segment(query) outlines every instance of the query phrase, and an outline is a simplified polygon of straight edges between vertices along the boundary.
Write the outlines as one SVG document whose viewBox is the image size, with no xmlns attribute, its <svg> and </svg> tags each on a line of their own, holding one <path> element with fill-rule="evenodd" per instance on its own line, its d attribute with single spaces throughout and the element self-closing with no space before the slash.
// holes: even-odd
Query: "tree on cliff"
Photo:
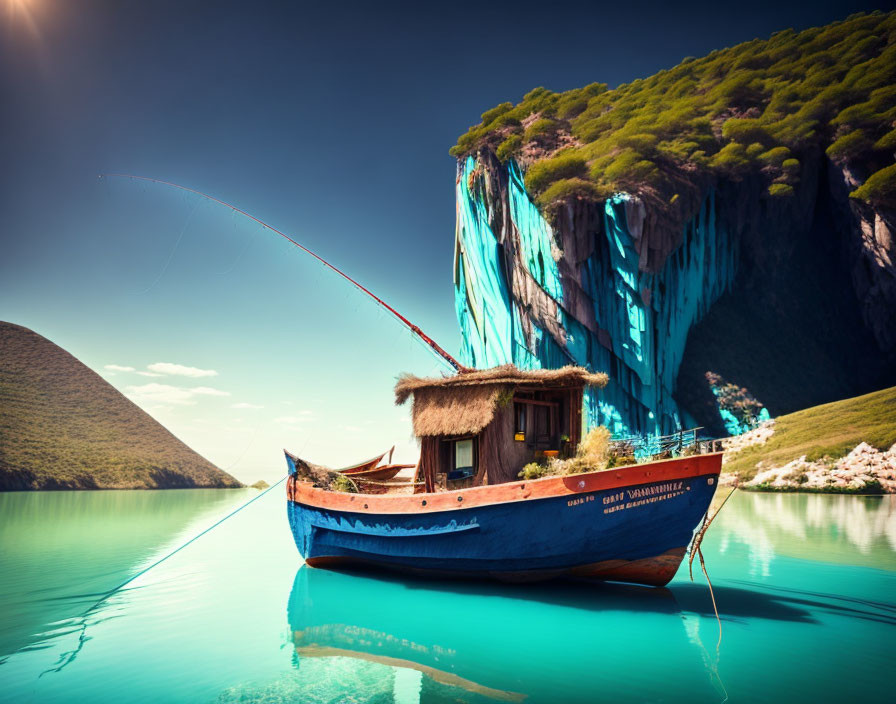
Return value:
<svg viewBox="0 0 896 704">
<path fill-rule="evenodd" d="M 713 52 L 702 58 L 688 58 L 672 69 L 610 89 L 599 83 L 558 94 L 541 87 L 533 90 L 518 104 L 504 103 L 482 114 L 482 121 L 460 137 L 451 154 L 460 157 L 487 146 L 503 160 L 514 158 L 527 169 L 526 187 L 543 208 L 574 197 L 599 200 L 618 190 L 632 193 L 673 210 L 689 207 L 676 195 L 690 185 L 714 178 L 738 179 L 746 173 L 763 172 L 769 198 L 790 197 L 799 182 L 806 157 L 823 150 L 829 158 L 850 171 L 856 184 L 850 196 L 875 207 L 896 208 L 896 12 L 853 15 L 843 21 L 799 32 L 788 29 L 771 36 Z M 681 210 L 677 220 L 686 221 L 693 213 Z"/>
</svg>

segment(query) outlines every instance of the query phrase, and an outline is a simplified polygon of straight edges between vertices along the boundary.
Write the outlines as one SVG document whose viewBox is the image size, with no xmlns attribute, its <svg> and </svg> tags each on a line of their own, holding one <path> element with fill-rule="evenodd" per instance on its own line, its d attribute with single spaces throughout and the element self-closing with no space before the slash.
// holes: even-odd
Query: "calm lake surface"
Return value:
<svg viewBox="0 0 896 704">
<path fill-rule="evenodd" d="M 304 567 L 290 536 L 282 484 L 212 531 L 98 604 L 101 596 L 259 493 L 254 490 L 11 493 L 0 495 L 0 700 L 14 702 L 584 702 L 605 701 L 666 702 L 891 700 L 892 654 L 896 648 L 896 498 L 736 493 L 709 531 L 703 549 L 723 623 L 722 644 L 709 593 L 698 567 L 690 583 L 685 564 L 667 589 L 551 583 L 526 586 L 421 581 L 327 572 Z"/>
</svg>

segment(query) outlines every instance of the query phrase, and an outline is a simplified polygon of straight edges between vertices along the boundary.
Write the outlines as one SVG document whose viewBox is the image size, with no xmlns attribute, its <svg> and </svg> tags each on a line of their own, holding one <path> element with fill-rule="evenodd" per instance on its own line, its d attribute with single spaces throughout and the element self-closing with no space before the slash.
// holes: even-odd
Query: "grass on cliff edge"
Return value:
<svg viewBox="0 0 896 704">
<path fill-rule="evenodd" d="M 775 433 L 766 444 L 747 448 L 735 454 L 725 466 L 724 471 L 735 473 L 743 480 L 751 479 L 757 474 L 756 464 L 761 461 L 773 466 L 780 466 L 804 455 L 811 461 L 827 456 L 834 458 L 843 457 L 863 441 L 881 450 L 887 449 L 896 443 L 896 386 L 862 396 L 821 405 L 775 418 Z"/>
<path fill-rule="evenodd" d="M 502 162 L 515 157 L 526 169 L 526 187 L 543 208 L 572 196 L 598 200 L 617 190 L 646 195 L 654 192 L 674 201 L 681 183 L 701 174 L 737 180 L 749 172 L 765 174 L 768 198 L 791 197 L 807 163 L 816 159 L 820 147 L 832 161 L 849 168 L 863 183 L 851 196 L 872 205 L 896 207 L 896 129 L 896 12 L 851 15 L 847 20 L 798 32 L 788 29 L 698 58 L 687 58 L 674 68 L 610 89 L 602 82 L 558 94 L 541 87 L 530 91 L 517 106 L 507 102 L 482 113 L 482 121 L 460 137 L 451 154 L 459 158 L 483 148 L 494 150 Z"/>
</svg>

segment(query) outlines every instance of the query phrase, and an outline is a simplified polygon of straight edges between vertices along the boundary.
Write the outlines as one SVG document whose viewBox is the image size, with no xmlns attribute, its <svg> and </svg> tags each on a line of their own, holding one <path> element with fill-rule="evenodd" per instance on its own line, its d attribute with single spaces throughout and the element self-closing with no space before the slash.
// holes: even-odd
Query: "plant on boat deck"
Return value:
<svg viewBox="0 0 896 704">
<path fill-rule="evenodd" d="M 536 462 L 530 462 L 524 466 L 522 470 L 518 474 L 519 478 L 528 480 L 540 478 L 545 476 L 549 473 L 549 469 L 547 465 Z"/>
<path fill-rule="evenodd" d="M 568 461 L 567 474 L 575 474 L 604 469 L 607 465 L 610 452 L 610 431 L 604 426 L 596 426 L 587 433 L 580 443 L 575 457 Z"/>
<path fill-rule="evenodd" d="M 598 426 L 591 429 L 585 436 L 580 443 L 575 457 L 564 459 L 550 458 L 546 460 L 529 462 L 517 475 L 522 479 L 535 479 L 548 476 L 577 474 L 601 470 L 611 466 L 610 461 L 615 461 L 617 465 L 634 463 L 634 457 L 631 462 L 624 461 L 628 458 L 617 458 L 611 452 L 610 431 L 604 426 Z"/>
<path fill-rule="evenodd" d="M 606 466 L 607 469 L 635 464 L 638 462 L 634 455 L 618 449 L 614 449 L 609 455 Z"/>
<path fill-rule="evenodd" d="M 341 474 L 337 474 L 332 481 L 332 490 L 350 493 L 358 493 L 358 489 L 354 482 L 349 478 Z"/>
</svg>

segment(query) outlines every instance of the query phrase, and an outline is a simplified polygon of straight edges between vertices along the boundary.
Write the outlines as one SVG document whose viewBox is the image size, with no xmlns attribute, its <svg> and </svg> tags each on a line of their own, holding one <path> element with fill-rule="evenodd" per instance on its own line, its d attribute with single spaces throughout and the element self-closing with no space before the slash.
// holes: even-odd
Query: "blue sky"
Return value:
<svg viewBox="0 0 896 704">
<path fill-rule="evenodd" d="M 317 462 L 340 465 L 398 444 L 398 459 L 415 460 L 407 408 L 394 408 L 391 388 L 398 373 L 438 374 L 444 367 L 373 303 L 286 242 L 221 207 L 158 185 L 96 178 L 102 172 L 125 172 L 180 182 L 234 203 L 285 231 L 350 273 L 409 317 L 452 353 L 459 347 L 451 281 L 455 165 L 447 150 L 482 111 L 540 85 L 559 91 L 599 81 L 617 85 L 717 49 L 782 29 L 823 24 L 877 4 L 823 1 L 809 7 L 777 2 L 743 3 L 724 8 L 717 3 L 417 3 L 121 2 L 43 0 L 0 0 L 0 164 L 0 318 L 38 331 L 98 371 L 191 446 L 242 480 L 275 479 L 284 471 L 279 448 L 286 446 Z M 158 362 L 212 373 L 154 366 Z"/>
</svg>

